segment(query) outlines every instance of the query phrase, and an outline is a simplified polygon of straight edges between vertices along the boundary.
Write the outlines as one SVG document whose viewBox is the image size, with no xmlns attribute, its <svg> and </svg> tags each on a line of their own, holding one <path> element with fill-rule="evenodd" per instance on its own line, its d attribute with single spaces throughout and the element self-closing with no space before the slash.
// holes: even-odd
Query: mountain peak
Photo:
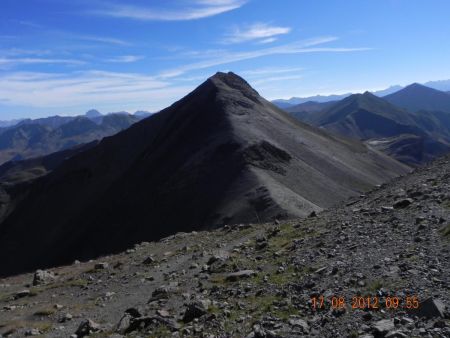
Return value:
<svg viewBox="0 0 450 338">
<path fill-rule="evenodd" d="M 0 275 L 84 259 L 117 251 L 143 241 L 150 241 L 177 233 L 229 224 L 235 224 L 303 216 L 334 204 L 399 174 L 406 173 L 408 168 L 356 141 L 344 140 L 313 127 L 300 123 L 259 96 L 244 79 L 232 73 L 217 73 L 185 97 L 157 114 L 114 136 L 105 139 L 94 147 L 65 161 L 62 165 L 40 180 L 37 188 L 27 195 L 1 225 L 0 248 Z M 42 233 L 54 234 L 45 237 L 45 241 L 35 241 L 36 235 Z M 11 247 L 5 244 L 12 238 L 18 238 Z M 108 233 L 108 241 L 102 241 L 104 233 Z M 15 257 L 13 262 L 7 257 Z"/>
<path fill-rule="evenodd" d="M 236 74 L 232 72 L 225 73 L 223 72 L 217 72 L 214 76 L 210 77 L 207 81 L 211 82 L 220 90 L 237 90 L 243 92 L 243 94 L 251 94 L 251 96 L 259 96 L 256 90 L 253 89 L 248 82 L 241 77 Z"/>
<path fill-rule="evenodd" d="M 211 80 L 215 81 L 232 82 L 234 81 L 248 84 L 247 83 L 245 80 L 236 74 L 232 72 L 224 73 L 226 72 L 217 72 L 217 73 L 209 78 Z"/>
<path fill-rule="evenodd" d="M 421 84 L 417 83 L 414 83 L 410 84 L 411 85 L 405 87 L 404 90 L 413 89 L 418 89 L 435 90 L 431 88 Z"/>
<path fill-rule="evenodd" d="M 375 98 L 377 99 L 380 98 L 372 93 L 373 92 L 366 91 L 362 94 L 363 97 L 368 98 Z"/>
<path fill-rule="evenodd" d="M 414 83 L 397 92 L 389 95 L 383 98 L 391 103 L 414 112 L 421 110 L 435 111 L 450 112 L 450 100 L 449 95 L 443 92 L 417 83 Z"/>
<path fill-rule="evenodd" d="M 88 111 L 85 114 L 85 116 L 89 118 L 93 118 L 102 116 L 102 115 L 98 110 L 92 109 Z"/>
<path fill-rule="evenodd" d="M 349 102 L 357 102 L 361 104 L 362 102 L 366 102 L 367 99 L 372 100 L 378 100 L 379 98 L 370 92 L 369 91 L 365 91 L 367 92 L 361 93 L 353 94 L 342 100 L 342 102 L 348 103 Z"/>
</svg>

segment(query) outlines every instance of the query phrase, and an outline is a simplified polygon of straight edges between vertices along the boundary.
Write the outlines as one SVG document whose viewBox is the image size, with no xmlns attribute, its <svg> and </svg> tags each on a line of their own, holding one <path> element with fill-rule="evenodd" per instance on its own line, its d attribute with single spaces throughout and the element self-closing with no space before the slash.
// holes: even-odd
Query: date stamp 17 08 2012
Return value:
<svg viewBox="0 0 450 338">
<path fill-rule="evenodd" d="M 356 310 L 358 309 L 363 310 L 376 310 L 380 309 L 401 310 L 414 310 L 419 309 L 420 303 L 417 296 L 402 296 L 404 297 L 392 296 L 381 297 L 375 296 L 354 296 L 350 298 L 346 298 L 341 296 L 325 297 L 321 295 L 317 296 L 311 297 L 311 305 L 314 310 L 336 309 L 349 308 Z"/>
</svg>

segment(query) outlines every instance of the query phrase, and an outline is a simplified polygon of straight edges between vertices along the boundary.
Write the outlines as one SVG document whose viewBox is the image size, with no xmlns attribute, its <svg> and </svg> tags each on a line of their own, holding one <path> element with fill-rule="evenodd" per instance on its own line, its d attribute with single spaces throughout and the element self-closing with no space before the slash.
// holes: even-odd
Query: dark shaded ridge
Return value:
<svg viewBox="0 0 450 338">
<path fill-rule="evenodd" d="M 361 143 L 329 135 L 325 132 L 298 122 L 262 98 L 242 79 L 234 74 L 218 73 L 185 97 L 168 108 L 138 123 L 114 136 L 105 138 L 96 146 L 80 153 L 63 162 L 52 172 L 33 183 L 23 199 L 15 203 L 12 213 L 0 226 L 0 274 L 5 275 L 93 258 L 100 255 L 120 252 L 140 242 L 157 240 L 177 232 L 186 232 L 231 223 L 246 223 L 272 220 L 276 218 L 302 216 L 329 206 L 398 174 L 407 172 L 408 168 L 378 153 L 369 150 Z"/>
<path fill-rule="evenodd" d="M 209 112 L 208 108 L 214 105 L 217 88 L 210 79 L 187 97 L 155 116 L 164 123 L 155 133 L 153 140 L 123 173 L 122 178 L 105 190 L 98 186 L 87 199 L 82 192 L 79 196 L 73 196 L 51 201 L 46 200 L 47 183 L 51 183 L 52 188 L 62 192 L 75 186 L 83 187 L 83 191 L 97 184 L 98 175 L 92 169 L 82 168 L 69 170 L 65 176 L 51 175 L 35 188 L 32 193 L 36 198 L 30 198 L 31 204 L 26 204 L 11 216 L 9 223 L 14 224 L 16 217 L 23 218 L 22 210 L 31 208 L 37 211 L 50 202 L 56 209 L 70 211 L 83 210 L 82 215 L 67 223 L 62 213 L 59 221 L 42 241 L 52 245 L 53 257 L 45 266 L 51 266 L 69 263 L 75 259 L 86 259 L 106 253 L 118 252 L 139 241 L 152 240 L 170 235 L 175 231 L 198 229 L 206 224 L 212 215 L 198 213 L 198 210 L 212 210 L 220 203 L 223 192 L 230 185 L 230 180 L 243 169 L 243 163 L 239 158 L 229 161 L 218 161 L 217 153 L 210 151 L 207 156 L 214 157 L 214 161 L 195 157 L 197 150 L 204 147 L 213 148 L 208 139 L 204 136 L 212 126 L 222 131 L 222 136 L 216 138 L 226 147 L 232 137 L 230 127 L 221 111 Z M 181 168 L 175 175 L 167 176 L 167 168 Z M 89 224 L 97 224 L 87 237 L 85 230 Z M 32 268 L 37 263 L 31 259 L 22 271 Z M 36 229 L 36 234 L 29 234 L 30 242 L 39 235 L 40 230 Z M 104 223 L 104 215 L 114 215 L 109 223 Z M 78 200 L 77 204 L 68 207 L 67 203 L 74 198 Z M 186 222 L 178 224 L 179 215 L 184 215 Z M 177 140 L 190 140 L 180 147 Z M 209 177 L 205 182 L 198 184 L 200 177 Z M 200 164 L 204 161 L 213 165 L 206 168 Z M 146 172 L 152 172 L 152 176 L 142 180 Z M 107 139 L 103 143 L 107 149 L 111 141 Z M 109 201 L 94 205 L 93 200 Z M 46 215 L 41 215 L 39 222 L 45 222 Z M 133 128 L 121 134 L 129 134 L 134 132 Z M 151 220 L 147 225 L 142 225 L 142 220 Z M 153 215 L 152 210 L 159 210 L 158 216 Z M 167 144 L 161 148 L 154 146 L 161 143 Z M 0 237 L 6 236 L 2 227 Z M 178 157 L 170 156 L 176 150 Z M 84 159 L 77 157 L 76 162 Z M 133 194 L 132 202 L 128 197 Z M 103 241 L 106 233 L 108 240 Z M 155 191 L 154 187 L 162 183 Z M 80 154 L 82 158 L 88 154 Z M 188 113 L 195 110 L 195 114 Z"/>
</svg>

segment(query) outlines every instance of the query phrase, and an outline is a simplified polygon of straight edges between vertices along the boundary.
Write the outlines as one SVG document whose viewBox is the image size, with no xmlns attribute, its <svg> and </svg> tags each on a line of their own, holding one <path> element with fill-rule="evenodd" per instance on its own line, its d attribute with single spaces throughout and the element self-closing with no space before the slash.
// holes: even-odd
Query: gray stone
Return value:
<svg viewBox="0 0 450 338">
<path fill-rule="evenodd" d="M 400 331 L 389 331 L 385 336 L 385 338 L 407 338 L 408 336 L 404 333 Z"/>
<path fill-rule="evenodd" d="M 37 270 L 34 275 L 33 281 L 33 285 L 35 286 L 48 284 L 54 281 L 55 281 L 56 277 L 52 272 L 44 270 Z"/>
<path fill-rule="evenodd" d="M 309 331 L 309 326 L 307 322 L 305 320 L 301 319 L 290 319 L 288 323 L 292 326 L 301 328 L 303 332 L 304 333 L 310 332 Z"/>
<path fill-rule="evenodd" d="M 143 260 L 142 264 L 146 265 L 150 265 L 154 263 L 155 263 L 155 259 L 151 256 L 148 257 Z"/>
<path fill-rule="evenodd" d="M 16 293 L 14 298 L 16 299 L 23 298 L 29 296 L 30 296 L 31 292 L 30 290 L 26 289 L 24 290 L 22 290 Z"/>
<path fill-rule="evenodd" d="M 108 263 L 104 262 L 99 262 L 101 263 L 96 263 L 95 265 L 95 269 L 99 270 L 108 269 L 109 265 Z"/>
<path fill-rule="evenodd" d="M 130 314 L 126 313 L 120 320 L 115 329 L 116 331 L 117 332 L 123 334 L 127 333 L 128 330 L 131 324 L 131 322 L 133 318 Z"/>
<path fill-rule="evenodd" d="M 183 322 L 188 323 L 192 321 L 196 318 L 199 318 L 206 314 L 211 303 L 209 300 L 198 300 L 188 304 L 183 317 Z"/>
<path fill-rule="evenodd" d="M 178 290 L 179 289 L 175 286 L 167 285 L 163 285 L 165 286 L 161 286 L 154 290 L 152 294 L 152 299 L 151 297 L 150 301 L 153 301 L 161 299 L 165 299 L 169 298 L 170 295 Z"/>
<path fill-rule="evenodd" d="M 69 321 L 73 319 L 73 317 L 70 313 L 66 313 L 60 320 L 61 323 Z"/>
<path fill-rule="evenodd" d="M 420 303 L 418 309 L 412 309 L 408 311 L 411 314 L 420 317 L 431 318 L 435 318 L 439 317 L 444 318 L 445 307 L 443 303 L 439 300 L 437 299 L 429 298 L 424 301 Z"/>
<path fill-rule="evenodd" d="M 254 270 L 242 270 L 237 272 L 231 273 L 226 276 L 226 280 L 232 282 L 237 281 L 241 279 L 249 278 L 257 274 L 256 273 Z"/>
<path fill-rule="evenodd" d="M 396 201 L 393 206 L 395 210 L 396 209 L 399 209 L 404 208 L 408 206 L 413 203 L 413 199 L 409 198 L 405 199 L 401 199 Z"/>
<path fill-rule="evenodd" d="M 25 333 L 25 336 L 37 336 L 41 334 L 41 332 L 37 329 L 29 329 L 31 330 L 27 330 Z"/>
<path fill-rule="evenodd" d="M 76 332 L 75 333 L 79 338 L 82 337 L 88 336 L 93 333 L 100 331 L 100 325 L 89 319 L 86 319 L 81 322 Z"/>
<path fill-rule="evenodd" d="M 395 329 L 395 326 L 392 320 L 391 320 L 386 319 L 375 322 L 372 326 L 372 328 L 375 334 L 378 336 L 384 337 L 387 333 Z"/>
</svg>

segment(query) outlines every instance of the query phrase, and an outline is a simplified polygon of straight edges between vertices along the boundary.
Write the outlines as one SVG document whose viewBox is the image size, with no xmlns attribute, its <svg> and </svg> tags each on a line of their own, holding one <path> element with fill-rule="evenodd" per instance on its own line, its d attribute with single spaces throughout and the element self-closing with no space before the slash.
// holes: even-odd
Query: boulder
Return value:
<svg viewBox="0 0 450 338">
<path fill-rule="evenodd" d="M 93 333 L 100 331 L 100 325 L 89 319 L 85 319 L 87 320 L 82 321 L 77 330 L 75 333 L 77 336 L 79 338 L 83 337 L 88 336 Z"/>
<path fill-rule="evenodd" d="M 402 199 L 395 201 L 394 205 L 393 206 L 394 209 L 401 209 L 406 207 L 413 203 L 413 199 L 409 198 L 405 198 L 407 199 Z"/>
<path fill-rule="evenodd" d="M 444 318 L 445 308 L 444 304 L 439 300 L 437 299 L 433 299 L 431 297 L 420 303 L 418 309 L 412 309 L 408 311 L 411 315 L 416 315 L 414 316 L 429 318 L 427 319 L 434 318 Z"/>
<path fill-rule="evenodd" d="M 148 301 L 150 302 L 161 299 L 168 299 L 170 295 L 178 291 L 178 289 L 177 285 L 173 284 L 170 285 L 164 285 L 159 287 L 152 292 L 152 298 Z"/>
<path fill-rule="evenodd" d="M 376 322 L 372 325 L 372 329 L 375 334 L 376 337 L 385 337 L 387 333 L 394 330 L 395 326 L 392 320 L 385 319 Z"/>
<path fill-rule="evenodd" d="M 143 261 L 142 264 L 146 265 L 150 265 L 156 262 L 156 260 L 151 256 L 146 257 Z"/>
<path fill-rule="evenodd" d="M 56 277 L 52 272 L 44 270 L 37 270 L 34 275 L 33 282 L 33 286 L 43 285 L 48 284 L 52 282 L 56 279 Z"/>
<path fill-rule="evenodd" d="M 290 319 L 288 323 L 289 323 L 289 325 L 294 327 L 301 328 L 301 329 L 303 332 L 304 333 L 308 333 L 309 331 L 309 326 L 307 322 L 305 320 L 301 319 Z"/>
<path fill-rule="evenodd" d="M 196 318 L 199 318 L 206 314 L 211 303 L 209 300 L 197 300 L 188 304 L 183 317 L 183 322 L 188 323 L 192 321 Z"/>
<path fill-rule="evenodd" d="M 95 269 L 98 270 L 108 269 L 109 265 L 108 263 L 104 262 L 99 262 L 101 263 L 96 263 L 95 265 Z"/>
<path fill-rule="evenodd" d="M 31 291 L 27 289 L 23 290 L 22 290 L 16 293 L 14 297 L 16 299 L 27 297 L 31 295 Z"/>
</svg>

